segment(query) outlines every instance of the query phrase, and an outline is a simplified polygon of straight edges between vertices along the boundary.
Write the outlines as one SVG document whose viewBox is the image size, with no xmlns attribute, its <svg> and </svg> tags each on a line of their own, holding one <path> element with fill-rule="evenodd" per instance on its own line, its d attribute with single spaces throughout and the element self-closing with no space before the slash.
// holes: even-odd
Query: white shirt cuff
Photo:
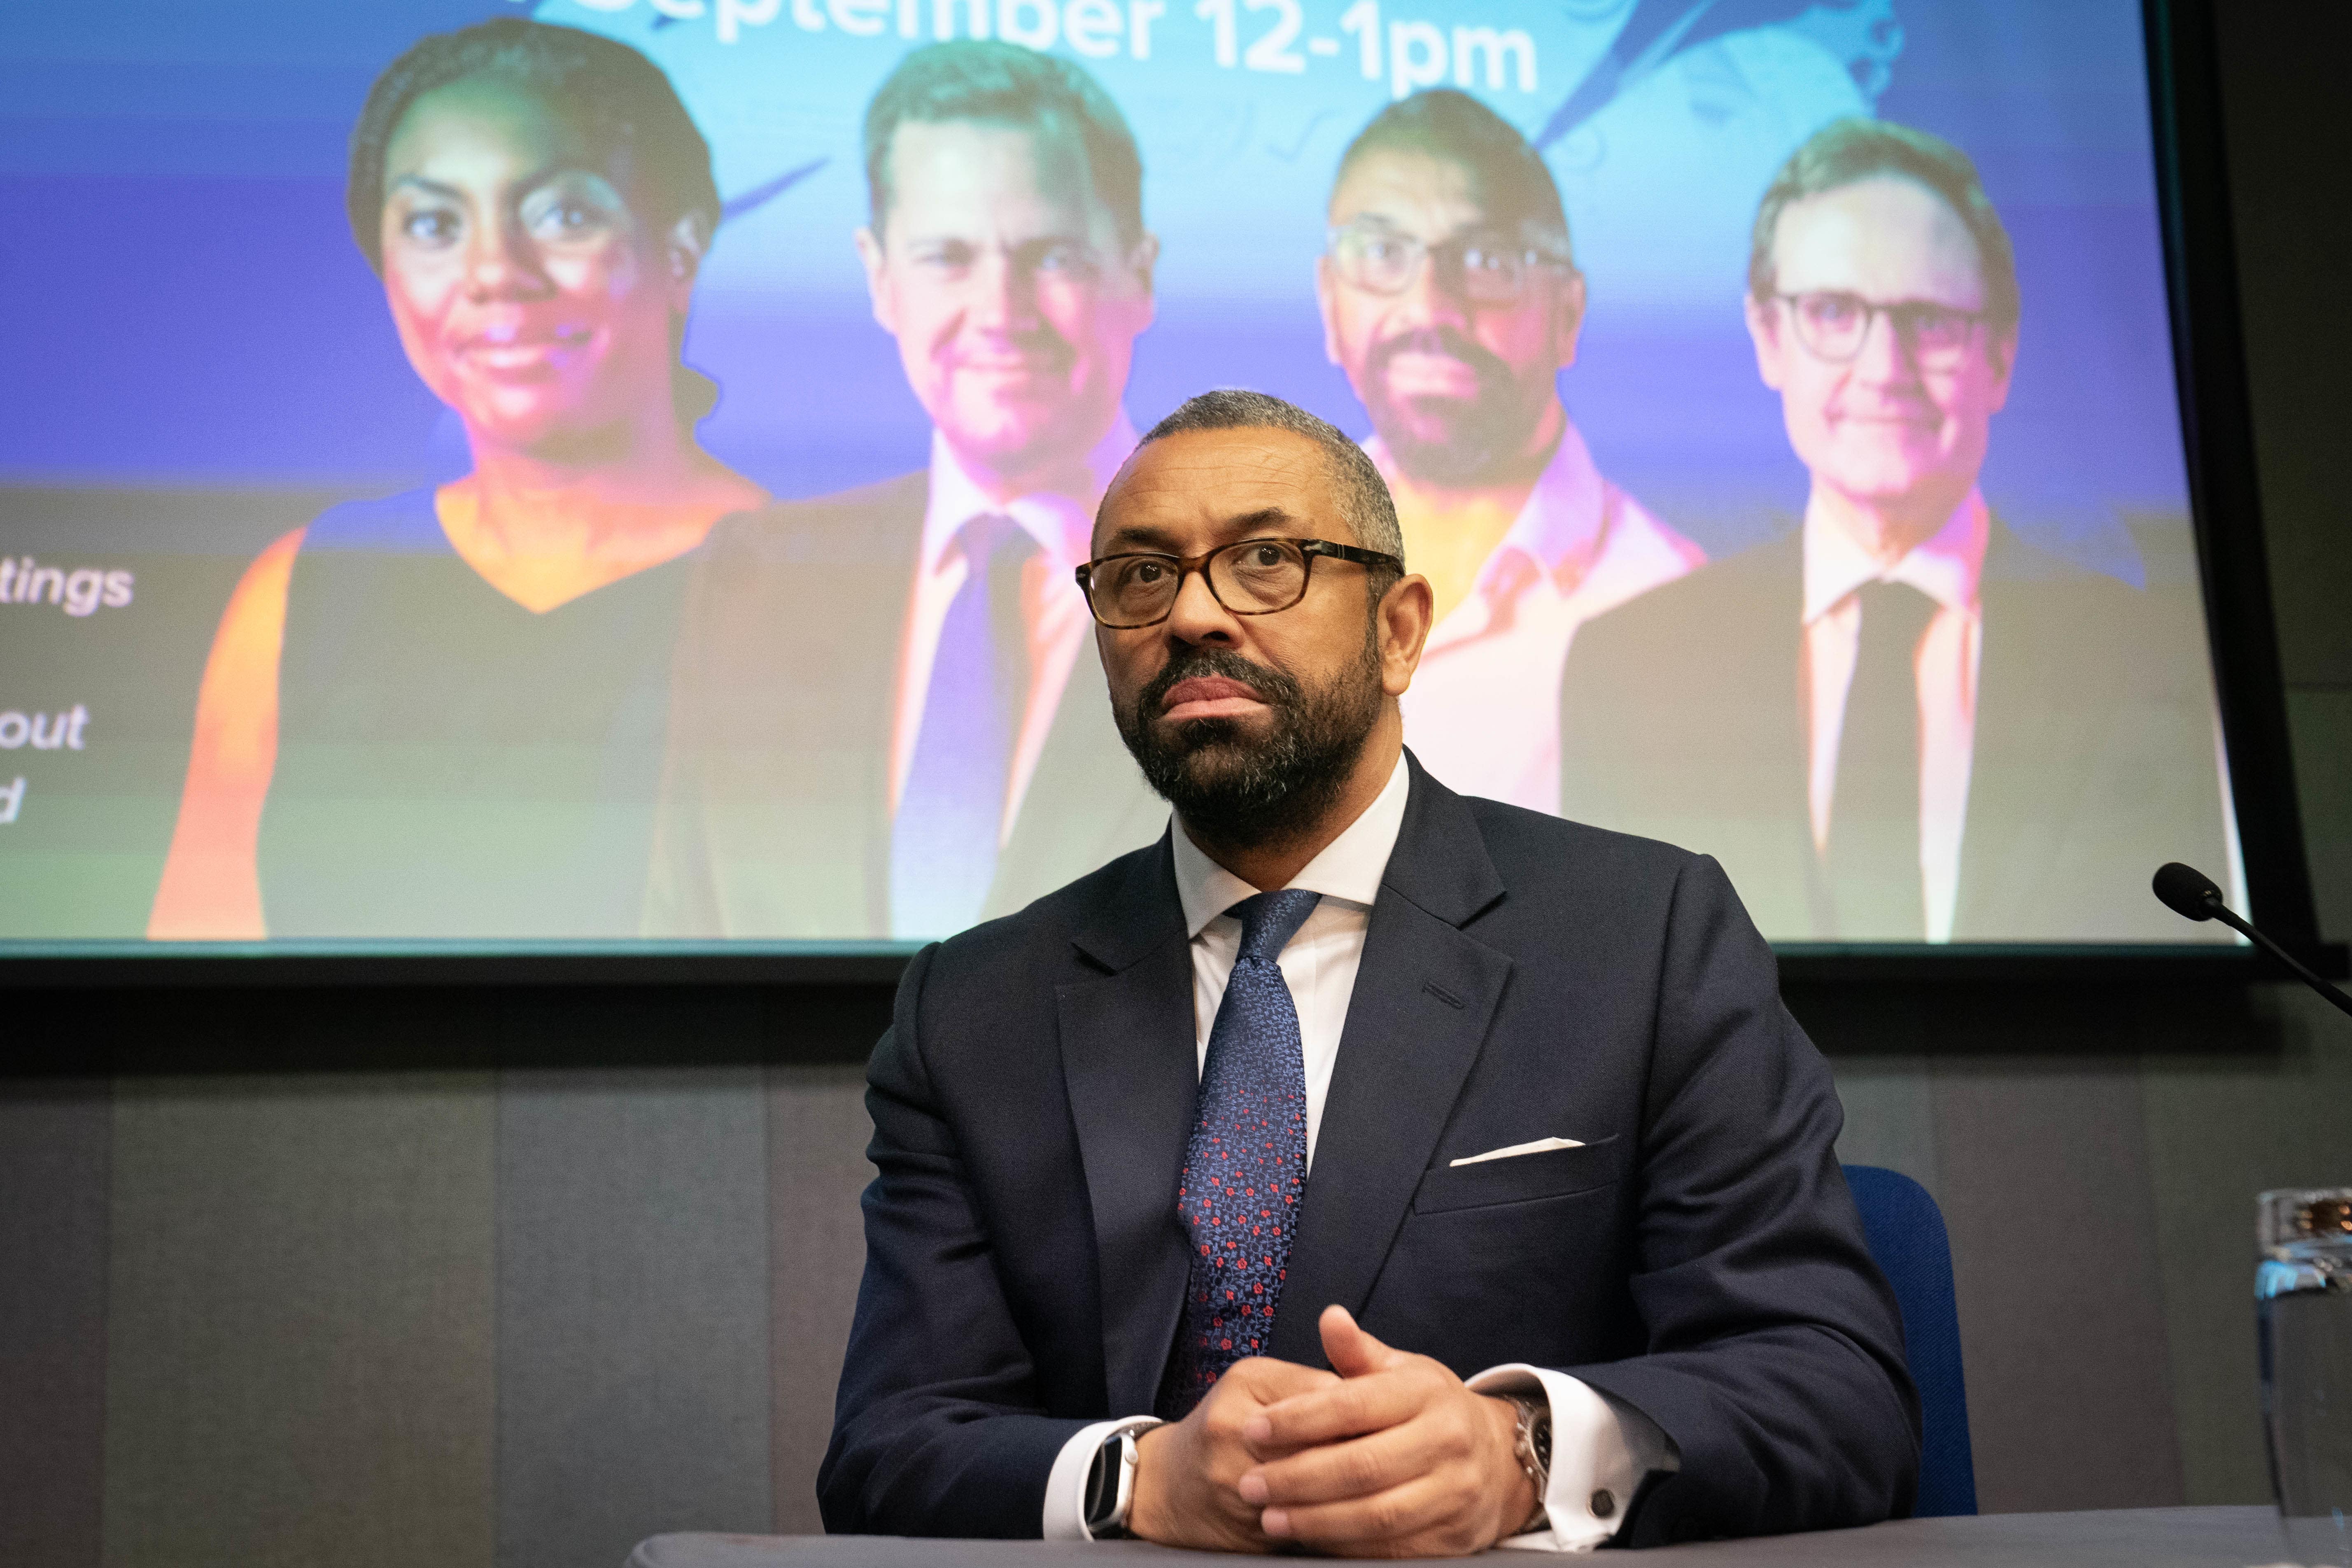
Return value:
<svg viewBox="0 0 2352 1568">
<path fill-rule="evenodd" d="M 1162 1424 L 1155 1417 L 1145 1416 L 1109 1420 L 1088 1426 L 1074 1435 L 1058 1453 L 1049 1476 L 1043 1506 L 1042 1538 L 1046 1541 L 1087 1542 L 1094 1540 L 1086 1525 L 1087 1485 L 1094 1458 L 1107 1438 L 1122 1430 L 1139 1432 Z"/>
<path fill-rule="evenodd" d="M 1467 1381 L 1473 1391 L 1493 1394 L 1543 1394 L 1551 1414 L 1551 1466 L 1544 1501 L 1548 1516 L 1545 1527 L 1499 1541 L 1498 1548 L 1560 1552 L 1587 1552 L 1614 1537 L 1643 1479 L 1653 1470 L 1678 1470 L 1680 1458 L 1671 1440 L 1645 1414 L 1563 1373 L 1517 1363 L 1488 1369 Z"/>
</svg>

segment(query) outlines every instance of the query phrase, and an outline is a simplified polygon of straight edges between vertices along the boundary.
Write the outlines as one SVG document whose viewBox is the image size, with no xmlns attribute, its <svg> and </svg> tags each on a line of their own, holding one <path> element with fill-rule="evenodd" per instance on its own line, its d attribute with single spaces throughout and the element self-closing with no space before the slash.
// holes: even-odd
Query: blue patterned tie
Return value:
<svg viewBox="0 0 2352 1568">
<path fill-rule="evenodd" d="M 1299 889 L 1258 894 L 1227 910 L 1244 922 L 1239 950 L 1211 1032 L 1198 1099 L 1198 1121 L 1191 1134 L 1177 1196 L 1179 1212 L 1193 1248 L 1178 1341 L 1157 1403 L 1162 1417 L 1181 1420 L 1234 1362 L 1264 1352 L 1270 1341 L 1307 1173 L 1307 1108 L 1301 1034 L 1296 1006 L 1278 964 L 1279 955 L 1321 897 Z"/>
<path fill-rule="evenodd" d="M 944 937 L 977 921 L 994 876 L 1013 751 L 1026 706 L 1029 680 L 1027 637 L 1021 605 L 1023 568 L 1036 545 L 1011 518 L 983 514 L 964 524 L 958 537 L 968 572 L 943 620 L 931 668 L 919 731 L 892 830 L 889 914 L 892 935 L 904 939 Z"/>
</svg>

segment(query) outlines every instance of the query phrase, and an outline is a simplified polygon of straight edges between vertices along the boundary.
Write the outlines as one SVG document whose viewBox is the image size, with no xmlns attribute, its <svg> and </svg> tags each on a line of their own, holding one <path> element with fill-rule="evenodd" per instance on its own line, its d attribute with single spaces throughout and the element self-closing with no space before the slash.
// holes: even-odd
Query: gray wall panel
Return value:
<svg viewBox="0 0 2352 1568">
<path fill-rule="evenodd" d="M 2040 1064 L 2023 1060 L 1937 1063 L 1932 1078 L 1942 1205 L 1950 1229 L 1980 1505 L 1986 1512 L 2158 1506 L 2180 1503 L 2185 1490 L 2178 1449 L 2139 1082 L 2130 1061 Z"/>
<path fill-rule="evenodd" d="M 111 1107 L 106 1084 L 79 1082 L 0 1089 L 0 1563 L 94 1568 L 100 1558 L 105 1367 L 108 1215 Z"/>
<path fill-rule="evenodd" d="M 832 1407 L 865 1255 L 858 1195 L 874 1173 L 864 1153 L 872 1128 L 863 1106 L 862 1068 L 776 1068 L 769 1075 L 774 1387 L 773 1454 L 776 1527 L 782 1531 L 820 1532 L 814 1489 L 816 1473 L 829 1438 Z"/>
<path fill-rule="evenodd" d="M 511 1072 L 501 1077 L 498 1114 L 498 1563 L 506 1568 L 618 1563 L 640 1538 L 668 1530 L 765 1531 L 771 1525 L 767 1148 L 761 1071 L 747 1068 L 646 1071 Z"/>
<path fill-rule="evenodd" d="M 482 1566 L 489 1562 L 492 1475 L 490 1093 L 482 1077 L 356 1076 L 294 1079 L 143 1080 L 118 1087 L 113 1131 L 103 1560 L 115 1568 L 236 1564 L 236 1568 Z"/>
<path fill-rule="evenodd" d="M 1939 1173 L 1936 1152 L 1931 1080 L 1926 1058 L 1838 1058 L 1832 1063 L 1837 1089 L 1845 1112 L 1845 1124 L 1836 1148 L 1842 1163 L 1876 1165 L 1896 1170 L 1920 1183 L 1932 1194 L 1939 1192 Z"/>
</svg>

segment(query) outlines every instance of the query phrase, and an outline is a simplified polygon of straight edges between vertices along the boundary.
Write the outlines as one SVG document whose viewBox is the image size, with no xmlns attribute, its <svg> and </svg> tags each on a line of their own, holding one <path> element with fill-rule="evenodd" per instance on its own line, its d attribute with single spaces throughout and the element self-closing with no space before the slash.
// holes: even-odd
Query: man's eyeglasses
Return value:
<svg viewBox="0 0 2352 1568">
<path fill-rule="evenodd" d="M 1076 577 L 1097 622 L 1111 629 L 1133 629 L 1159 624 L 1172 613 L 1186 574 L 1200 572 L 1219 605 L 1234 615 L 1265 615 L 1290 608 L 1305 598 L 1313 563 L 1320 557 L 1402 570 L 1402 561 L 1393 555 L 1314 539 L 1251 538 L 1190 557 L 1157 552 L 1126 552 L 1097 558 L 1076 568 Z"/>
<path fill-rule="evenodd" d="M 1342 280 L 1354 289 L 1383 295 L 1400 294 L 1410 286 L 1424 261 L 1436 268 L 1437 281 L 1477 305 L 1508 306 L 1520 300 L 1529 276 L 1539 270 L 1572 271 L 1572 263 L 1546 250 L 1492 237 L 1458 237 L 1434 246 L 1384 227 L 1358 225 L 1331 229 L 1326 246 Z"/>
<path fill-rule="evenodd" d="M 1977 328 L 1989 318 L 1984 311 L 1965 310 L 1927 300 L 1903 300 L 1879 304 L 1846 291 L 1824 290 L 1774 295 L 1787 308 L 1801 341 L 1811 353 L 1826 363 L 1843 363 L 1858 356 L 1875 317 L 1885 315 L 1900 342 L 1924 364 L 1944 364 L 1957 358 L 1971 344 Z"/>
</svg>

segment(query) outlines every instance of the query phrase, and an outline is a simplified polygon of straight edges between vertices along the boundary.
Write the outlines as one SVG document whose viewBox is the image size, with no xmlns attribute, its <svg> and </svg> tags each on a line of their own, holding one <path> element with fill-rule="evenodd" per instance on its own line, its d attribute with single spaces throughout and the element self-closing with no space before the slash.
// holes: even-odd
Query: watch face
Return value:
<svg viewBox="0 0 2352 1568">
<path fill-rule="evenodd" d="M 1118 1473 L 1118 1440 L 1115 1437 L 1097 1450 L 1089 1472 L 1086 1492 L 1085 1519 L 1090 1531 L 1097 1531 L 1110 1523 L 1116 1512 Z"/>
<path fill-rule="evenodd" d="M 1132 1434 L 1123 1432 L 1111 1435 L 1097 1451 L 1090 1468 L 1086 1491 L 1085 1521 L 1089 1534 L 1097 1536 L 1122 1531 L 1124 1525 L 1123 1491 L 1127 1469 L 1126 1457 L 1133 1442 Z"/>
</svg>

